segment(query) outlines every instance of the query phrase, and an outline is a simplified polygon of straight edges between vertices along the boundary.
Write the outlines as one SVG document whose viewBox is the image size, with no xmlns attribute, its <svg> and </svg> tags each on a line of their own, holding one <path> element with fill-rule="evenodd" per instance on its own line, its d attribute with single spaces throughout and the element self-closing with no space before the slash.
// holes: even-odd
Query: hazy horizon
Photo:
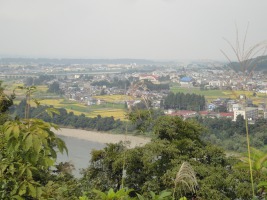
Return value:
<svg viewBox="0 0 267 200">
<path fill-rule="evenodd" d="M 222 61 L 226 60 L 220 51 L 221 48 L 234 59 L 231 49 L 223 38 L 227 38 L 233 45 L 236 38 L 236 23 L 242 40 L 248 23 L 247 47 L 267 39 L 267 26 L 263 21 L 267 16 L 265 9 L 267 5 L 267 1 L 263 0 L 254 1 L 244 0 L 220 0 L 216 1 L 210 0 L 121 0 L 78 0 L 74 1 L 66 0 L 51 1 L 53 0 L 41 1 L 27 0 L 23 1 L 15 0 L 4 1 L 0 0 L 0 22 L 1 26 L 0 39 L 0 57 L 43 58 L 52 58 L 61 59 L 65 58 L 76 59 L 139 59 L 176 61 L 177 60 L 215 60 Z"/>
</svg>

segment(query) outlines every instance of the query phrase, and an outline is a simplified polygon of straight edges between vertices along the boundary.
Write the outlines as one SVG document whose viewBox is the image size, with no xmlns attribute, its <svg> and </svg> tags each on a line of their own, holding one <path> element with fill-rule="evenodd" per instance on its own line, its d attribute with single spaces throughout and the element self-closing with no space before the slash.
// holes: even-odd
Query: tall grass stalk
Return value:
<svg viewBox="0 0 267 200">
<path fill-rule="evenodd" d="M 246 28 L 245 34 L 243 39 L 240 43 L 239 32 L 237 26 L 236 27 L 236 41 L 235 45 L 234 45 L 228 40 L 224 38 L 224 39 L 230 47 L 234 54 L 240 66 L 243 73 L 243 77 L 240 80 L 242 81 L 241 84 L 247 82 L 252 75 L 253 71 L 257 65 L 257 61 L 258 63 L 262 57 L 259 57 L 265 55 L 267 47 L 267 42 L 265 41 L 257 43 L 247 49 L 246 48 L 246 43 L 249 24 L 248 24 Z M 245 111 L 245 118 L 244 116 L 245 121 L 246 139 L 247 145 L 248 157 L 250 176 L 251 186 L 253 198 L 255 198 L 254 182 L 253 178 L 251 157 L 250 144 L 248 125 L 248 120 L 246 114 L 246 107 L 244 107 Z M 221 50 L 222 54 L 226 57 L 230 64 L 232 64 L 230 57 L 223 51 Z M 253 59 L 251 59 L 255 57 L 258 56 L 253 66 L 252 65 Z M 250 73 L 246 74 L 249 69 L 252 66 Z"/>
<path fill-rule="evenodd" d="M 255 197 L 254 183 L 253 176 L 251 156 L 250 143 L 249 133 L 248 126 L 248 120 L 246 115 L 245 120 L 246 136 L 247 143 L 248 157 L 249 166 L 250 176 L 252 191 L 253 197 Z M 246 108 L 245 111 L 246 113 Z"/>
</svg>

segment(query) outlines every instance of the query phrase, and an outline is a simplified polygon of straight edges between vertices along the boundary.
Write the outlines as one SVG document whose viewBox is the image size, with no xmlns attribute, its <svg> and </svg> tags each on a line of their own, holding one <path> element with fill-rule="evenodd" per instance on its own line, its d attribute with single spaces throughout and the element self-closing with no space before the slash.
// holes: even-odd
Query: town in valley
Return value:
<svg viewBox="0 0 267 200">
<path fill-rule="evenodd" d="M 267 88 L 266 71 L 263 69 L 252 68 L 239 71 L 231 67 L 231 63 L 212 61 L 209 60 L 184 62 L 174 61 L 155 61 L 136 59 L 115 59 L 111 60 L 99 59 L 50 59 L 2 58 L 0 61 L 1 72 L 0 77 L 4 84 L 11 89 L 18 85 L 31 86 L 43 85 L 50 92 L 43 92 L 36 96 L 37 99 L 43 100 L 44 104 L 49 104 L 53 105 L 53 101 L 45 101 L 45 99 L 62 99 L 70 101 L 88 108 L 97 105 L 107 108 L 117 107 L 122 108 L 129 108 L 145 101 L 149 101 L 149 107 L 156 109 L 163 109 L 165 114 L 187 118 L 198 116 L 213 117 L 223 117 L 230 118 L 235 122 L 238 115 L 246 117 L 251 124 L 260 117 L 267 118 L 267 112 L 266 108 L 267 98 Z M 192 94 L 194 93 L 205 96 L 205 106 L 194 107 L 178 105 L 174 106 L 169 106 L 165 104 L 166 97 L 172 92 L 177 93 Z M 123 120 L 124 114 L 113 117 Z M 80 113 L 87 113 L 86 109 L 82 110 L 80 109 Z M 104 97 L 114 97 L 111 101 Z M 18 99 L 23 98 L 18 95 Z"/>
</svg>

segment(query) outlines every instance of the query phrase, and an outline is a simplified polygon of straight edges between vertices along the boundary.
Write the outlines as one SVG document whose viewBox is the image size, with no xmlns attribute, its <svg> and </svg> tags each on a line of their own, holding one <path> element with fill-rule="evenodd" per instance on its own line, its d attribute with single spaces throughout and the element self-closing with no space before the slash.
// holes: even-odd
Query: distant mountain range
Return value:
<svg viewBox="0 0 267 200">
<path fill-rule="evenodd" d="M 59 59 L 39 58 L 1 58 L 0 60 L 0 64 L 20 64 L 27 65 L 34 64 L 63 65 L 82 64 L 134 64 L 132 63 L 141 64 L 151 64 L 170 63 L 175 63 L 171 61 L 156 61 L 144 59 Z"/>
<path fill-rule="evenodd" d="M 242 71 L 240 72 L 246 71 L 246 70 L 250 72 L 250 71 L 254 70 L 255 71 L 267 71 L 267 56 L 261 56 L 248 60 L 244 61 L 242 66 L 241 64 L 237 62 L 233 62 L 228 65 L 228 67 L 232 68 L 233 70 L 237 72 Z"/>
</svg>

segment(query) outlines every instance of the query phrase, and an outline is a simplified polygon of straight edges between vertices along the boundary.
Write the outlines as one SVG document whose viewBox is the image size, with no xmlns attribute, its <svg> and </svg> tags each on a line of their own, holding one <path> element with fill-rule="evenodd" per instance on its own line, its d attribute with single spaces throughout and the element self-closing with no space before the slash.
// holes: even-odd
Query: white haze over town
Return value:
<svg viewBox="0 0 267 200">
<path fill-rule="evenodd" d="M 235 42 L 235 24 L 239 27 L 240 36 L 244 35 L 247 24 L 249 23 L 248 40 L 248 46 L 266 39 L 267 35 L 267 10 L 267 0 L 138 0 L 46 0 L 42 1 L 36 0 L 0 0 L 0 57 L 26 57 L 67 58 L 133 58 L 177 60 L 182 59 L 203 59 L 226 60 L 220 51 L 222 49 L 230 53 L 232 51 L 223 39 L 223 36 L 233 43 Z"/>
</svg>

